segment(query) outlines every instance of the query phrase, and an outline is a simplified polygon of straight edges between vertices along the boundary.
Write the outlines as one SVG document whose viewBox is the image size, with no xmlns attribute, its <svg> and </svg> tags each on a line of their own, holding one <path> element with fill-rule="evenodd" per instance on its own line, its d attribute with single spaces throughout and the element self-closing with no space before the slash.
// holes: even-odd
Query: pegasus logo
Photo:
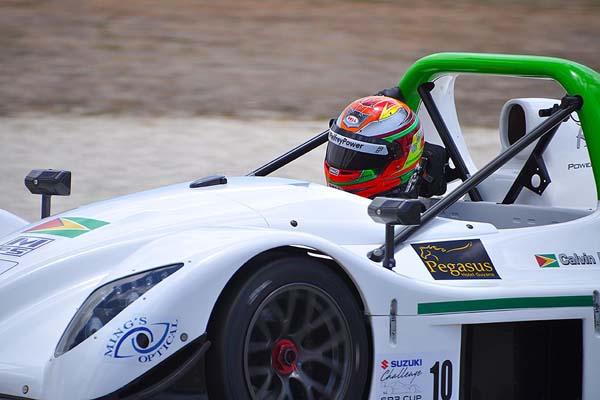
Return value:
<svg viewBox="0 0 600 400">
<path fill-rule="evenodd" d="M 498 275 L 492 262 L 483 245 L 479 239 L 471 239 L 469 240 L 460 240 L 414 244 L 411 245 L 431 274 L 434 279 L 501 279 Z"/>
<path fill-rule="evenodd" d="M 421 259 L 426 260 L 434 259 L 435 261 L 439 261 L 439 256 L 436 254 L 443 253 L 448 253 L 465 250 L 473 246 L 472 242 L 469 242 L 462 246 L 450 249 L 439 247 L 435 245 L 420 246 L 420 255 Z"/>
</svg>

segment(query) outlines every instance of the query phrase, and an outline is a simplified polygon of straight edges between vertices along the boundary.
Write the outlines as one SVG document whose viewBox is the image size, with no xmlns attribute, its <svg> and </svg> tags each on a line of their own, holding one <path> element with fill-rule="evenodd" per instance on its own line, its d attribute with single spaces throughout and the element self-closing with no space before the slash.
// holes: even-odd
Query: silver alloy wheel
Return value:
<svg viewBox="0 0 600 400">
<path fill-rule="evenodd" d="M 254 314 L 247 330 L 244 345 L 244 372 L 247 388 L 253 399 L 295 400 L 342 399 L 349 383 L 354 358 L 350 332 L 346 318 L 335 301 L 324 291 L 316 286 L 304 283 L 295 283 L 280 287 L 263 300 Z"/>
</svg>

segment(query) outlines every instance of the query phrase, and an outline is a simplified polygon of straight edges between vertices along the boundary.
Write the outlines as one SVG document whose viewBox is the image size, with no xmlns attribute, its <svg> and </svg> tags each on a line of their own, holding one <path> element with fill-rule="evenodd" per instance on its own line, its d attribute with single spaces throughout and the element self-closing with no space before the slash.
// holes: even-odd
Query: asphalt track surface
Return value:
<svg viewBox="0 0 600 400">
<path fill-rule="evenodd" d="M 41 197 L 30 194 L 23 184 L 23 179 L 31 169 L 49 168 L 69 170 L 73 172 L 71 197 L 53 197 L 51 210 L 56 213 L 101 200 L 162 186 L 188 181 L 212 174 L 243 175 L 324 130 L 328 121 L 253 120 L 249 119 L 203 118 L 73 117 L 39 116 L 35 117 L 0 118 L 0 207 L 30 221 L 39 219 Z M 324 180 L 322 169 L 325 146 L 322 146 L 272 175 L 300 179 L 323 184 Z M 467 129 L 464 133 L 475 160 L 479 165 L 496 155 L 499 144 L 497 131 L 486 129 Z"/>
</svg>

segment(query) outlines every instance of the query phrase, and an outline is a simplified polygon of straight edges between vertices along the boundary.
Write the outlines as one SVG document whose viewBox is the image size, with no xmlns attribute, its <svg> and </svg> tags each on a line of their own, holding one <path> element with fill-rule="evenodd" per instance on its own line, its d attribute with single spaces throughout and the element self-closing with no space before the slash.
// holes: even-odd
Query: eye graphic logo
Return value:
<svg viewBox="0 0 600 400">
<path fill-rule="evenodd" d="M 164 342 L 169 331 L 170 323 L 157 323 L 149 327 L 144 326 L 131 329 L 117 342 L 115 349 L 114 358 L 127 358 L 132 357 L 138 354 L 147 354 L 152 352 L 159 348 Z M 158 336 L 154 334 L 158 332 Z"/>
<path fill-rule="evenodd" d="M 490 279 L 501 279 L 496 270 L 485 248 L 479 239 L 474 239 L 470 240 L 460 240 L 441 242 L 434 242 L 415 244 L 411 245 L 418 255 L 421 260 L 435 280 Z"/>
<path fill-rule="evenodd" d="M 388 361 L 384 359 L 381 363 L 381 368 L 383 369 L 387 369 L 389 367 L 389 363 Z"/>
<path fill-rule="evenodd" d="M 175 335 L 178 329 L 178 321 L 170 322 L 166 322 L 148 323 L 147 317 L 140 317 L 126 322 L 123 326 L 118 329 L 112 334 L 106 347 L 104 356 L 115 359 L 126 359 L 135 357 L 139 363 L 146 363 L 163 356 L 169 349 L 175 340 Z"/>
</svg>

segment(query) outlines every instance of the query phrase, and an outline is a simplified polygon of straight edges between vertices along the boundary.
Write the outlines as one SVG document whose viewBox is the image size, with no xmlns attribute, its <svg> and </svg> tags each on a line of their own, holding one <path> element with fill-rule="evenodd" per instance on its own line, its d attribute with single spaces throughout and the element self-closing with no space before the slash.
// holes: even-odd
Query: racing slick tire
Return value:
<svg viewBox="0 0 600 400">
<path fill-rule="evenodd" d="M 268 262 L 232 288 L 221 305 L 208 334 L 213 344 L 207 356 L 207 380 L 210 399 L 284 399 L 291 400 L 308 399 L 357 400 L 363 398 L 367 382 L 369 355 L 366 322 L 354 296 L 347 284 L 338 274 L 322 263 L 306 257 L 288 257 Z"/>
</svg>

